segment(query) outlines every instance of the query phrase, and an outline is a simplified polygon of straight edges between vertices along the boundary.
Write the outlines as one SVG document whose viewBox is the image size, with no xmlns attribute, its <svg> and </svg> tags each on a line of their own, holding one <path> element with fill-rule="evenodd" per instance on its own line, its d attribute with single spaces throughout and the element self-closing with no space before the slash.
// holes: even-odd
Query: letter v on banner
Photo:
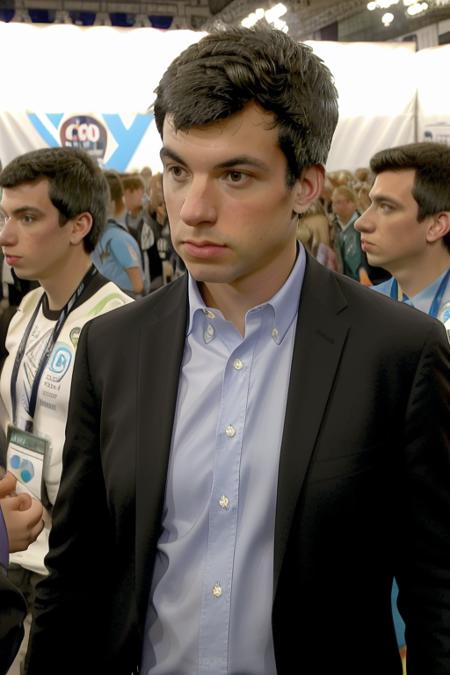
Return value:
<svg viewBox="0 0 450 675">
<path fill-rule="evenodd" d="M 105 164 L 105 168 L 114 169 L 120 171 L 125 171 L 139 144 L 153 119 L 153 115 L 149 114 L 137 114 L 133 122 L 129 128 L 126 128 L 118 114 L 104 114 L 103 118 L 107 125 L 110 132 L 114 138 L 117 144 L 117 148 L 109 158 Z"/>
<path fill-rule="evenodd" d="M 64 146 L 79 147 L 96 157 L 101 162 L 106 155 L 103 167 L 121 172 L 126 171 L 131 160 L 149 127 L 154 117 L 150 114 L 136 114 L 131 124 L 127 127 L 119 114 L 103 114 L 96 117 L 92 114 L 86 114 L 68 115 L 60 113 L 44 114 L 28 113 L 28 118 L 48 146 L 53 147 Z M 99 120 L 103 120 L 104 126 Z"/>
</svg>

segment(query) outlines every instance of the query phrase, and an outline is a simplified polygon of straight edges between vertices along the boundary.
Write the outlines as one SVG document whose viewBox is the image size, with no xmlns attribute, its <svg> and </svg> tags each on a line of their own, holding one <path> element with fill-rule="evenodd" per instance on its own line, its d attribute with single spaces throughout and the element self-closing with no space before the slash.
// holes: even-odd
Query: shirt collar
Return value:
<svg viewBox="0 0 450 675">
<path fill-rule="evenodd" d="M 427 287 L 423 289 L 418 293 L 410 299 L 414 306 L 418 303 L 427 302 L 431 303 L 436 293 L 441 282 L 448 271 L 448 268 Z"/>
<path fill-rule="evenodd" d="M 348 221 L 344 223 L 343 223 L 339 217 L 337 217 L 337 221 L 339 226 L 342 231 L 346 231 L 350 226 L 354 224 L 359 216 L 359 215 L 358 211 L 354 211 L 352 215 Z"/>
<path fill-rule="evenodd" d="M 281 344 L 290 326 L 297 315 L 300 297 L 306 266 L 306 254 L 303 245 L 298 243 L 297 259 L 287 280 L 272 298 L 265 303 L 249 310 L 247 314 L 263 307 L 271 307 L 273 318 L 272 337 L 277 344 Z M 206 307 L 196 282 L 188 272 L 188 286 L 189 318 L 187 330 L 187 336 L 192 332 L 195 315 L 200 312 L 208 318 L 213 318 L 217 315 L 223 316 L 217 309 Z"/>
</svg>

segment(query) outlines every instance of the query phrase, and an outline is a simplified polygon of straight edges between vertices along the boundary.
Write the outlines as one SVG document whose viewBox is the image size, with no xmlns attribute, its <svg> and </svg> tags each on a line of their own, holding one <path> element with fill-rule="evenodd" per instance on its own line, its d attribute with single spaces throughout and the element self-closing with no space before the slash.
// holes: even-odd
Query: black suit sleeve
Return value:
<svg viewBox="0 0 450 675">
<path fill-rule="evenodd" d="M 24 598 L 20 592 L 8 579 L 0 569 L 0 675 L 4 675 L 7 671 L 13 660 L 19 648 L 24 633 L 22 623 L 26 613 L 26 606 Z"/>
<path fill-rule="evenodd" d="M 402 496 L 404 520 L 401 563 L 396 574 L 399 586 L 399 608 L 406 622 L 407 664 L 408 675 L 439 675 L 450 672 L 450 530 L 449 525 L 450 495 L 450 353 L 445 331 L 436 321 L 432 323 L 429 336 L 417 365 L 414 382 L 410 392 L 404 427 L 403 483 L 398 486 Z"/>
</svg>

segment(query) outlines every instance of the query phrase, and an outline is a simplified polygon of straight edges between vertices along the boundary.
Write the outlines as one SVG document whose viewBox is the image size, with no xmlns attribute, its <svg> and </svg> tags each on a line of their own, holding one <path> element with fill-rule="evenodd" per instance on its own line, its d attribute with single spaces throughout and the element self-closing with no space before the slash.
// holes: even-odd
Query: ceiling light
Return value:
<svg viewBox="0 0 450 675">
<path fill-rule="evenodd" d="M 285 5 L 279 2 L 278 4 L 266 11 L 265 12 L 265 17 L 268 22 L 271 23 L 278 19 L 286 13 L 287 9 Z"/>
<path fill-rule="evenodd" d="M 251 13 L 241 21 L 241 25 L 248 28 L 253 26 L 260 21 L 264 19 L 273 26 L 286 33 L 288 32 L 289 28 L 286 22 L 279 18 L 287 12 L 287 8 L 283 3 L 279 3 L 267 10 L 260 8 Z"/>
<path fill-rule="evenodd" d="M 381 19 L 384 26 L 387 27 L 393 22 L 395 17 L 394 16 L 392 13 L 388 12 L 384 14 Z"/>
<path fill-rule="evenodd" d="M 416 16 L 421 13 L 425 12 L 428 8 L 428 6 L 427 2 L 422 2 L 418 3 L 416 2 L 415 4 L 411 4 L 407 9 L 407 14 L 411 16 Z"/>
<path fill-rule="evenodd" d="M 259 21 L 264 18 L 265 12 L 263 8 L 258 8 L 241 21 L 241 24 L 245 27 L 249 28 L 256 24 Z"/>
</svg>

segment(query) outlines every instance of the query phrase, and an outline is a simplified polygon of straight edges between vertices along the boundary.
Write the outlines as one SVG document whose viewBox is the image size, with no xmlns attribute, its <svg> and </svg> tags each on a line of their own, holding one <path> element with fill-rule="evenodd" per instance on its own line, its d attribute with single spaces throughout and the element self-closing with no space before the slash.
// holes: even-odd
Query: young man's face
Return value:
<svg viewBox="0 0 450 675">
<path fill-rule="evenodd" d="M 124 198 L 126 209 L 131 212 L 139 211 L 142 207 L 144 195 L 144 188 L 138 188 L 134 189 L 124 189 Z"/>
<path fill-rule="evenodd" d="M 296 253 L 296 220 L 292 211 L 304 211 L 320 190 L 323 174 L 321 167 L 311 167 L 292 189 L 287 186 L 287 161 L 278 144 L 278 134 L 271 117 L 255 104 L 250 103 L 240 112 L 222 121 L 184 131 L 176 131 L 168 118 L 164 121 L 162 158 L 163 164 L 163 188 L 174 247 L 195 279 L 206 284 L 227 284 L 237 289 L 251 292 L 257 286 L 269 289 L 274 280 L 286 279 L 294 262 Z"/>
<path fill-rule="evenodd" d="M 427 249 L 427 233 L 432 219 L 426 217 L 420 224 L 417 219 L 418 215 L 418 205 L 412 194 L 415 176 L 415 170 L 387 171 L 378 174 L 369 195 L 372 203 L 356 222 L 355 227 L 361 234 L 361 244 L 370 264 L 384 268 L 393 274 L 398 270 L 415 265 L 420 261 Z"/>
<path fill-rule="evenodd" d="M 71 247 L 72 229 L 70 221 L 63 226 L 59 225 L 59 212 L 50 201 L 48 193 L 48 181 L 44 179 L 34 183 L 25 183 L 14 188 L 4 188 L 0 207 L 9 220 L 0 231 L 0 243 L 7 263 L 11 265 L 19 278 L 43 282 L 63 272 L 69 258 L 69 252 Z"/>
</svg>

